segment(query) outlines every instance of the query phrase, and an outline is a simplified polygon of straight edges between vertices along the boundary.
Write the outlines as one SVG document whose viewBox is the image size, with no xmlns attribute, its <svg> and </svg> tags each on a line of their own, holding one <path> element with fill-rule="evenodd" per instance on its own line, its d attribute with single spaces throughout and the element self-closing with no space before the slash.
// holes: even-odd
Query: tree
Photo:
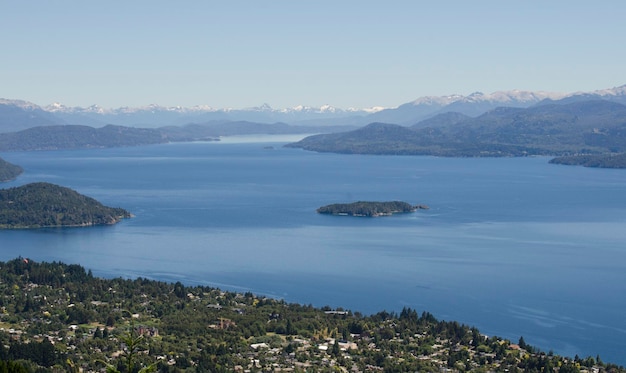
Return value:
<svg viewBox="0 0 626 373">
<path fill-rule="evenodd" d="M 339 356 L 340 352 L 340 349 L 339 344 L 337 340 L 336 339 L 331 350 L 331 355 L 335 357 Z"/>
<path fill-rule="evenodd" d="M 21 365 L 16 362 L 10 361 L 4 361 L 0 360 L 0 372 L 3 373 L 26 373 L 29 371 Z"/>
<path fill-rule="evenodd" d="M 285 333 L 287 335 L 293 335 L 297 334 L 297 330 L 294 327 L 292 323 L 291 319 L 287 319 L 287 321 Z"/>
<path fill-rule="evenodd" d="M 94 331 L 93 338 L 96 339 L 102 339 L 103 337 L 103 333 L 101 329 L 100 328 L 96 328 L 95 333 Z"/>
<path fill-rule="evenodd" d="M 129 330 L 121 338 L 122 342 L 126 345 L 125 354 L 125 360 L 123 364 L 126 368 L 126 372 L 133 373 L 135 366 L 135 358 L 137 354 L 142 346 L 144 338 L 142 334 L 138 336 L 131 318 L 131 322 Z M 156 362 L 140 369 L 137 373 L 142 373 L 155 372 L 157 368 Z M 105 363 L 107 373 L 122 373 L 116 367 L 107 363 Z"/>
<path fill-rule="evenodd" d="M 519 347 L 526 350 L 528 346 L 527 345 L 523 337 L 524 336 L 520 336 L 518 343 Z"/>
<path fill-rule="evenodd" d="M 113 327 L 115 323 L 115 319 L 114 319 L 113 315 L 108 315 L 107 319 L 106 320 L 106 326 L 109 327 Z"/>
</svg>

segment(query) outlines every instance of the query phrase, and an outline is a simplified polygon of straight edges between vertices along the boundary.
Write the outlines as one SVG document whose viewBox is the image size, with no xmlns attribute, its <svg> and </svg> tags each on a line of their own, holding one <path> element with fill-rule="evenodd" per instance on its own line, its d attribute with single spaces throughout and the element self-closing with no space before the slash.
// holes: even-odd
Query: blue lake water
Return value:
<svg viewBox="0 0 626 373">
<path fill-rule="evenodd" d="M 73 188 L 108 205 L 126 208 L 137 216 L 114 226 L 85 228 L 0 231 L 0 261 L 21 256 L 40 261 L 59 261 L 81 264 L 102 277 L 140 277 L 214 286 L 229 290 L 248 291 L 317 306 L 342 307 L 365 313 L 400 310 L 405 306 L 433 313 L 438 319 L 455 320 L 478 327 L 483 333 L 517 340 L 522 334 L 527 343 L 564 355 L 599 356 L 604 360 L 626 365 L 626 171 L 549 165 L 546 158 L 514 158 L 488 159 L 320 154 L 282 147 L 283 142 L 239 141 L 174 144 L 130 148 L 0 154 L 6 160 L 23 166 L 26 172 L 15 181 L 0 186 L 9 187 L 42 180 Z M 399 200 L 431 206 L 430 210 L 390 217 L 370 218 L 333 217 L 314 213 L 320 205 L 359 200 Z"/>
</svg>

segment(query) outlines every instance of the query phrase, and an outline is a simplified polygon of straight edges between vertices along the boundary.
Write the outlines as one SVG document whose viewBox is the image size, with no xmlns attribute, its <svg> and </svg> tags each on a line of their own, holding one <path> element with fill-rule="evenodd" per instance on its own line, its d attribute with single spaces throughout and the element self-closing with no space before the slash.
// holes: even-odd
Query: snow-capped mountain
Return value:
<svg viewBox="0 0 626 373">
<path fill-rule="evenodd" d="M 111 124 L 152 128 L 166 126 L 217 121 L 246 121 L 264 123 L 272 123 L 281 122 L 293 124 L 324 125 L 363 125 L 373 122 L 381 122 L 411 125 L 441 113 L 456 112 L 470 116 L 476 116 L 500 106 L 517 107 L 523 108 L 542 103 L 549 103 L 561 100 L 603 99 L 626 104 L 626 84 L 622 86 L 590 92 L 578 92 L 570 94 L 521 90 L 499 91 L 488 94 L 476 92 L 466 96 L 458 94 L 442 96 L 425 96 L 393 108 L 374 107 L 365 109 L 355 108 L 342 109 L 329 105 L 317 107 L 300 105 L 289 108 L 276 109 L 267 104 L 243 109 L 219 108 L 203 105 L 190 107 L 150 105 L 139 107 L 123 107 L 110 109 L 95 105 L 87 107 L 69 107 L 57 102 L 43 108 L 28 101 L 0 99 L 0 132 L 9 132 L 36 126 L 56 124 L 82 124 L 96 127 Z"/>
<path fill-rule="evenodd" d="M 621 98 L 626 97 L 626 85 L 622 85 L 617 87 L 590 92 L 589 94 L 597 96 L 606 99 Z M 585 94 L 585 92 L 578 92 L 571 95 Z"/>
<path fill-rule="evenodd" d="M 37 105 L 27 101 L 21 100 L 12 100 L 8 99 L 0 98 L 0 105 L 12 106 L 20 109 L 33 111 L 34 110 L 42 110 L 40 109 L 42 108 Z"/>
<path fill-rule="evenodd" d="M 139 112 L 177 112 L 181 113 L 192 112 L 206 112 L 217 111 L 220 109 L 215 109 L 209 106 L 202 106 L 184 107 L 180 106 L 166 107 L 154 104 L 138 107 L 122 107 L 114 109 L 109 109 L 101 107 L 98 105 L 93 105 L 85 108 L 81 107 L 69 107 L 59 103 L 54 103 L 42 108 L 46 111 L 56 113 L 75 114 L 80 113 L 111 114 L 125 114 Z"/>
<path fill-rule="evenodd" d="M 411 125 L 441 113 L 450 112 L 456 112 L 470 116 L 476 116 L 500 106 L 521 107 L 528 107 L 547 99 L 558 99 L 567 95 L 560 93 L 536 92 L 516 90 L 510 91 L 499 91 L 489 94 L 478 92 L 465 96 L 457 94 L 442 96 L 425 96 L 397 107 L 380 111 L 369 116 L 370 122 L 381 122 Z"/>
<path fill-rule="evenodd" d="M 44 110 L 37 105 L 27 101 L 2 99 L 0 97 L 0 132 L 8 132 L 26 129 L 37 126 L 46 126 L 58 124 L 65 124 L 62 120 L 52 113 Z"/>
<path fill-rule="evenodd" d="M 626 104 L 626 84 L 618 87 L 590 92 L 563 93 L 538 91 L 525 91 L 521 90 L 499 91 L 488 94 L 477 92 L 465 96 L 457 94 L 442 96 L 425 96 L 397 107 L 378 111 L 367 116 L 367 123 L 376 122 L 392 123 L 406 125 L 412 125 L 439 114 L 450 112 L 455 112 L 465 115 L 474 117 L 498 107 L 511 107 L 524 108 L 539 104 L 552 103 L 559 101 L 568 102 L 568 100 L 584 100 L 601 99 Z"/>
<path fill-rule="evenodd" d="M 419 98 L 407 104 L 415 106 L 434 106 L 444 107 L 451 104 L 460 102 L 467 103 L 479 103 L 483 102 L 496 103 L 500 105 L 506 105 L 507 103 L 515 105 L 526 104 L 531 104 L 539 102 L 547 98 L 552 99 L 559 99 L 566 96 L 566 94 L 539 91 L 535 92 L 531 91 L 513 90 L 509 91 L 497 91 L 490 94 L 486 94 L 481 92 L 474 92 L 467 96 L 456 94 L 444 96 L 427 96 Z"/>
<path fill-rule="evenodd" d="M 54 103 L 43 108 L 43 110 L 54 113 L 62 113 L 71 114 L 81 113 L 112 114 L 127 114 L 141 112 L 171 112 L 182 113 L 215 112 L 236 112 L 240 111 L 255 112 L 282 113 L 304 113 L 327 114 L 356 113 L 362 112 L 367 113 L 374 112 L 385 109 L 382 107 L 377 107 L 362 109 L 349 108 L 347 109 L 342 109 L 329 105 L 325 105 L 318 107 L 300 105 L 289 108 L 276 109 L 265 103 L 260 106 L 241 109 L 225 108 L 216 108 L 206 105 L 187 107 L 179 106 L 167 107 L 154 104 L 137 107 L 122 107 L 114 109 L 109 109 L 103 108 L 97 105 L 93 105 L 86 108 L 78 107 L 69 107 L 59 103 Z M 0 103 L 7 102 L 19 102 L 25 106 L 38 107 L 37 105 L 24 101 L 12 100 L 4 100 L 0 99 Z"/>
<path fill-rule="evenodd" d="M 440 109 L 436 114 L 447 112 L 458 112 L 470 116 L 477 116 L 485 112 L 502 106 L 511 107 L 524 108 L 529 107 L 547 99 L 552 100 L 558 100 L 568 95 L 561 93 L 544 92 L 540 91 L 536 92 L 516 90 L 511 91 L 499 91 L 489 94 L 485 94 L 481 92 L 475 92 L 467 96 L 453 102 Z"/>
<path fill-rule="evenodd" d="M 59 103 L 54 103 L 42 109 L 53 114 L 68 123 L 77 123 L 91 125 L 115 124 L 119 125 L 153 127 L 197 123 L 218 120 L 248 121 L 269 123 L 280 122 L 294 122 L 363 116 L 384 109 L 382 108 L 354 109 L 342 109 L 329 105 L 318 107 L 300 105 L 295 107 L 278 109 L 273 108 L 267 103 L 260 106 L 241 109 L 225 108 L 215 108 L 207 105 L 188 107 L 177 106 L 169 107 L 157 105 L 151 105 L 139 107 L 123 107 L 112 109 L 108 109 L 95 105 L 86 108 L 78 107 L 69 107 Z"/>
</svg>

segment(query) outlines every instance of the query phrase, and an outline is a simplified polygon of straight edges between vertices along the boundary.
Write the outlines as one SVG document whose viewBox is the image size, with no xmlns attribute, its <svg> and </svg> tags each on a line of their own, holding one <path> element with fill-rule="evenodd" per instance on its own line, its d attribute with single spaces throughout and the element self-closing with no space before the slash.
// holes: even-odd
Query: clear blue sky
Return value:
<svg viewBox="0 0 626 373">
<path fill-rule="evenodd" d="M 105 107 L 138 106 L 147 104 L 244 108 L 269 103 L 272 107 L 283 108 L 297 105 L 351 107 L 394 106 L 428 95 L 464 94 L 516 89 L 561 92 L 586 91 L 626 85 L 626 1 L 524 0 L 334 1 L 282 0 L 164 1 L 157 0 L 95 1 L 0 1 L 0 97 L 27 100 L 43 106 L 57 101 L 69 106 L 87 106 L 95 104 Z"/>
</svg>

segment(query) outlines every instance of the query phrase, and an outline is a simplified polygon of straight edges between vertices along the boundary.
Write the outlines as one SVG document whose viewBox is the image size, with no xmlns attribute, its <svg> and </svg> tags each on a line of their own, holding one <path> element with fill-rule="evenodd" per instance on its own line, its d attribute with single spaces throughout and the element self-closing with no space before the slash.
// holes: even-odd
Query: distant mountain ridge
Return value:
<svg viewBox="0 0 626 373">
<path fill-rule="evenodd" d="M 371 122 L 383 122 L 404 125 L 412 125 L 420 121 L 445 112 L 457 112 L 469 116 L 476 116 L 500 106 L 515 107 L 529 107 L 547 99 L 559 99 L 567 95 L 560 93 L 534 92 L 514 90 L 512 91 L 500 91 L 489 94 L 485 94 L 481 92 L 475 92 L 467 96 L 455 95 L 437 97 L 431 96 L 423 97 L 395 108 L 383 110 L 370 115 Z"/>
<path fill-rule="evenodd" d="M 218 108 L 207 106 L 181 107 L 182 106 L 168 107 L 156 105 L 150 105 L 136 108 L 124 107 L 113 109 L 107 109 L 94 105 L 87 108 L 69 107 L 56 103 L 42 109 L 55 115 L 68 123 L 96 125 L 101 124 L 111 124 L 131 126 L 156 127 L 174 125 L 181 125 L 221 120 L 258 122 L 262 123 L 293 122 L 362 116 L 381 109 L 377 108 L 365 109 L 340 109 L 329 105 L 325 105 L 320 107 L 300 106 L 282 109 L 274 109 L 268 104 L 244 109 Z"/>
<path fill-rule="evenodd" d="M 326 120 L 361 117 L 383 108 L 359 109 L 341 109 L 326 105 L 319 107 L 300 106 L 284 109 L 274 109 L 267 104 L 257 107 L 242 109 L 218 109 L 207 106 L 181 107 L 182 106 L 168 107 L 156 105 L 150 105 L 136 108 L 124 107 L 113 109 L 108 109 L 95 105 L 86 108 L 78 107 L 68 107 L 58 103 L 42 107 L 35 104 L 20 100 L 0 99 L 0 132 L 13 132 L 37 126 L 74 124 L 98 127 L 109 124 L 135 127 L 152 128 L 218 121 L 230 121 L 237 122 L 244 121 L 262 123 L 295 123 L 313 121 L 310 125 L 317 125 L 324 124 Z"/>
<path fill-rule="evenodd" d="M 21 131 L 8 133 L 0 133 L 0 151 L 22 151 L 67 149 L 100 148 L 132 146 L 155 144 L 168 142 L 158 130 L 107 125 L 101 128 L 93 128 L 88 126 L 72 125 L 54 125 L 29 128 Z"/>
<path fill-rule="evenodd" d="M 236 122 L 224 121 L 211 121 L 213 122 L 154 128 L 142 128 L 112 125 L 108 125 L 98 128 L 82 125 L 55 125 L 34 127 L 15 132 L 0 133 L 0 151 L 33 151 L 71 149 L 126 147 L 175 142 L 202 141 L 216 141 L 223 136 L 278 134 L 276 135 L 323 133 L 346 131 L 356 128 L 351 126 L 295 126 L 282 123 L 274 123 L 270 124 L 241 121 Z"/>
<path fill-rule="evenodd" d="M 602 154 L 626 152 L 626 104 L 597 99 L 587 101 L 561 102 L 539 105 L 527 108 L 499 107 L 474 118 L 456 113 L 442 114 L 410 127 L 383 123 L 373 123 L 365 127 L 349 132 L 311 136 L 287 146 L 322 152 L 373 154 L 389 154 L 484 157 L 489 156 L 564 155 L 579 154 Z"/>
<path fill-rule="evenodd" d="M 23 130 L 29 128 L 40 126 L 56 125 L 65 124 L 64 121 L 53 113 L 49 112 L 34 104 L 25 101 L 17 100 L 10 100 L 0 99 L 0 132 L 9 132 Z"/>
<path fill-rule="evenodd" d="M 0 99 L 0 132 L 13 132 L 37 126 L 52 125 L 75 124 L 99 127 L 108 124 L 124 126 L 152 128 L 216 121 L 245 121 L 261 123 L 286 123 L 294 125 L 356 125 L 361 126 L 374 122 L 381 122 L 405 125 L 412 125 L 439 114 L 451 111 L 474 117 L 500 106 L 527 108 L 540 103 L 544 104 L 563 99 L 581 100 L 601 99 L 626 104 L 626 84 L 622 86 L 590 92 L 563 93 L 537 92 L 516 90 L 495 92 L 490 94 L 476 92 L 466 96 L 456 94 L 444 96 L 425 96 L 393 108 L 374 107 L 367 109 L 342 109 L 327 105 L 319 107 L 297 106 L 290 108 L 276 109 L 266 104 L 256 107 L 241 109 L 217 109 L 206 105 L 190 107 L 150 105 L 136 108 L 126 107 L 107 109 L 94 105 L 86 108 L 65 106 L 57 103 L 43 107 L 21 100 Z"/>
</svg>

